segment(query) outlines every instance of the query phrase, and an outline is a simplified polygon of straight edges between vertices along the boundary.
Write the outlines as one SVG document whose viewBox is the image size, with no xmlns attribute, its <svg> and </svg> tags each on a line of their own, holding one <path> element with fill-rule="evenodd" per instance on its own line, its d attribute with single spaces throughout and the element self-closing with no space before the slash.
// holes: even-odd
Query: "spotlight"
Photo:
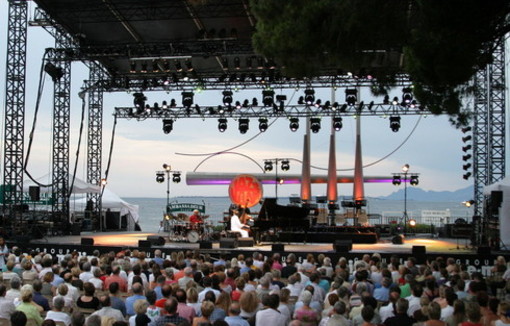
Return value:
<svg viewBox="0 0 510 326">
<path fill-rule="evenodd" d="M 319 118 L 311 118 L 310 121 L 310 129 L 311 129 L 313 133 L 318 133 L 321 128 L 321 119 Z"/>
<path fill-rule="evenodd" d="M 268 126 L 268 119 L 266 118 L 259 118 L 259 129 L 261 132 L 265 132 L 267 130 Z"/>
<path fill-rule="evenodd" d="M 412 102 L 413 98 L 412 89 L 408 87 L 404 88 L 403 87 L 402 93 L 403 91 L 402 98 L 402 103 L 405 107 L 405 105 L 409 105 Z"/>
<path fill-rule="evenodd" d="M 183 69 L 182 68 L 180 61 L 176 60 L 175 60 L 174 64 L 177 72 L 182 72 Z"/>
<path fill-rule="evenodd" d="M 239 57 L 235 57 L 234 60 L 234 66 L 236 70 L 239 70 L 240 68 L 240 59 Z"/>
<path fill-rule="evenodd" d="M 470 164 L 472 163 L 468 163 L 463 165 L 463 170 L 467 171 L 468 170 L 470 169 L 472 165 Z"/>
<path fill-rule="evenodd" d="M 240 102 L 238 101 L 236 101 L 235 104 L 236 109 L 241 109 L 242 106 Z"/>
<path fill-rule="evenodd" d="M 345 92 L 346 96 L 345 98 L 345 102 L 350 106 L 354 106 L 357 101 L 357 90 L 355 89 L 346 89 Z"/>
<path fill-rule="evenodd" d="M 171 99 L 170 103 L 170 107 L 174 108 L 178 105 L 176 105 L 176 100 L 175 99 Z"/>
<path fill-rule="evenodd" d="M 222 62 L 222 66 L 223 70 L 228 70 L 228 60 L 227 58 L 223 58 Z"/>
<path fill-rule="evenodd" d="M 133 96 L 134 97 L 133 102 L 134 106 L 138 109 L 139 108 L 144 108 L 145 106 L 145 101 L 147 100 L 146 96 L 142 93 L 134 93 Z"/>
<path fill-rule="evenodd" d="M 299 119 L 297 118 L 290 118 L 289 129 L 293 132 L 297 131 L 299 127 Z"/>
<path fill-rule="evenodd" d="M 411 227 L 415 227 L 417 223 L 415 219 L 410 219 L 409 222 L 409 226 Z"/>
<path fill-rule="evenodd" d="M 472 138 L 472 136 L 470 135 L 468 135 L 464 137 L 463 136 L 462 141 L 465 143 L 471 140 Z"/>
<path fill-rule="evenodd" d="M 463 175 L 463 179 L 468 180 L 471 176 L 472 175 L 471 172 L 467 172 L 467 173 Z"/>
<path fill-rule="evenodd" d="M 464 133 L 466 133 L 472 130 L 473 129 L 469 126 L 463 128 L 460 130 Z"/>
<path fill-rule="evenodd" d="M 136 61 L 135 63 L 134 61 L 130 63 L 130 73 L 136 73 Z"/>
<path fill-rule="evenodd" d="M 398 116 L 392 116 L 388 119 L 390 119 L 390 129 L 394 132 L 398 132 L 401 126 L 400 122 L 401 118 Z"/>
<path fill-rule="evenodd" d="M 392 103 L 392 105 L 397 105 L 398 103 L 398 97 L 394 97 Z"/>
<path fill-rule="evenodd" d="M 309 88 L 308 88 L 306 89 L 305 90 L 305 95 L 304 100 L 307 105 L 311 105 L 313 104 L 315 100 L 315 95 L 314 97 L 315 92 L 313 89 Z"/>
<path fill-rule="evenodd" d="M 334 117 L 333 120 L 333 128 L 337 131 L 341 130 L 343 126 L 342 119 L 341 117 Z"/>
<path fill-rule="evenodd" d="M 466 152 L 472 149 L 472 146 L 473 145 L 469 144 L 467 145 L 463 147 L 462 146 L 462 151 Z"/>
<path fill-rule="evenodd" d="M 463 161 L 467 161 L 471 159 L 472 157 L 472 155 L 470 154 L 466 154 L 468 155 L 463 155 L 462 157 Z"/>
<path fill-rule="evenodd" d="M 165 134 L 169 134 L 173 129 L 173 120 L 171 119 L 164 119 L 163 122 L 163 130 Z"/>
<path fill-rule="evenodd" d="M 386 105 L 390 104 L 389 97 L 389 95 L 385 95 L 383 100 L 383 104 Z"/>
<path fill-rule="evenodd" d="M 182 104 L 183 106 L 188 108 L 192 106 L 193 102 L 194 93 L 192 92 L 182 92 Z"/>
<path fill-rule="evenodd" d="M 409 182 L 411 186 L 417 186 L 419 183 L 419 179 L 417 175 L 411 175 L 410 180 Z"/>
<path fill-rule="evenodd" d="M 257 98 L 254 97 L 252 100 L 252 106 L 258 106 L 258 102 Z"/>
<path fill-rule="evenodd" d="M 223 104 L 226 106 L 230 106 L 232 104 L 233 100 L 232 94 L 233 95 L 232 91 L 224 91 L 222 92 L 223 96 Z"/>
<path fill-rule="evenodd" d="M 161 183 L 163 183 L 165 180 L 164 172 L 163 171 L 160 171 L 156 172 L 156 182 Z"/>
<path fill-rule="evenodd" d="M 467 201 L 463 202 L 463 203 L 466 207 L 470 207 L 475 204 L 475 201 L 474 200 L 471 200 Z"/>
<path fill-rule="evenodd" d="M 245 134 L 249 129 L 249 119 L 245 118 L 240 118 L 239 120 L 239 124 L 238 128 L 241 134 Z"/>
<path fill-rule="evenodd" d="M 219 118 L 221 119 L 218 119 L 218 129 L 220 132 L 224 132 L 227 128 L 227 119 L 223 118 Z"/>
<path fill-rule="evenodd" d="M 394 175 L 393 177 L 392 184 L 397 186 L 401 184 L 401 179 L 400 175 Z"/>
<path fill-rule="evenodd" d="M 273 167 L 273 163 L 270 161 L 265 161 L 264 164 L 264 171 L 268 172 L 272 171 Z"/>
<path fill-rule="evenodd" d="M 404 164 L 402 168 L 402 170 L 405 174 L 406 173 L 408 172 L 410 168 L 409 164 Z"/>
<path fill-rule="evenodd" d="M 147 62 L 146 64 L 145 62 L 141 64 L 141 68 L 140 72 L 145 73 L 147 73 Z"/>
<path fill-rule="evenodd" d="M 181 180 L 181 174 L 180 172 L 176 172 L 172 174 L 172 181 L 175 183 L 179 183 Z"/>
<path fill-rule="evenodd" d="M 187 70 L 191 72 L 192 71 L 195 69 L 193 68 L 191 60 L 190 61 L 189 59 L 185 61 L 185 63 Z"/>
<path fill-rule="evenodd" d="M 284 171 L 288 171 L 290 168 L 289 161 L 287 160 L 282 160 L 281 163 L 281 170 Z"/>
<path fill-rule="evenodd" d="M 264 106 L 268 107 L 273 105 L 274 101 L 274 91 L 270 90 L 265 90 L 262 92 L 263 96 L 263 102 Z"/>
<path fill-rule="evenodd" d="M 284 106 L 284 101 L 288 100 L 287 99 L 286 95 L 277 95 L 276 98 L 277 103 L 278 101 L 279 106 L 278 110 L 281 112 L 285 111 L 284 110 L 285 104 Z"/>
<path fill-rule="evenodd" d="M 305 104 L 304 97 L 302 96 L 300 96 L 298 100 L 298 104 L 301 105 Z"/>
</svg>

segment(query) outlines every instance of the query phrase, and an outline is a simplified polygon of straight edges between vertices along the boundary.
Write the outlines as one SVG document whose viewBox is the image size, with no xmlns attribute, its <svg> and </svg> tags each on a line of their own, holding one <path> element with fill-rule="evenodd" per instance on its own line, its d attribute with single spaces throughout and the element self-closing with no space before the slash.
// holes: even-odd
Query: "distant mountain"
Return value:
<svg viewBox="0 0 510 326">
<path fill-rule="evenodd" d="M 411 187 L 407 187 L 407 200 L 425 201 L 446 202 L 461 202 L 473 199 L 474 193 L 474 186 L 470 186 L 465 188 L 454 191 L 426 191 L 419 188 Z M 391 200 L 404 200 L 404 189 L 400 189 L 387 196 L 381 197 L 377 197 L 378 199 Z"/>
</svg>

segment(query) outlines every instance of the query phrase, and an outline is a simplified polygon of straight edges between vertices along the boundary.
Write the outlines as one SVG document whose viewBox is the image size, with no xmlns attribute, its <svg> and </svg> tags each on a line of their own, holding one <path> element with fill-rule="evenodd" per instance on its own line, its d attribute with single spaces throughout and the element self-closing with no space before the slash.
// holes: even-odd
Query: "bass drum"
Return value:
<svg viewBox="0 0 510 326">
<path fill-rule="evenodd" d="M 191 243 L 195 243 L 199 241 L 200 236 L 199 236 L 198 232 L 194 231 L 189 231 L 186 236 L 188 241 Z"/>
</svg>

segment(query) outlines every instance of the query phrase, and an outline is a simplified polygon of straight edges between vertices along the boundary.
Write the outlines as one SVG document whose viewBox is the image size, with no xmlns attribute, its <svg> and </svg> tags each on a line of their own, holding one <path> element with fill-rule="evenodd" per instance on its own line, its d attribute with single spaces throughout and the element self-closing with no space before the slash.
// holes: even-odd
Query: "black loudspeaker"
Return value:
<svg viewBox="0 0 510 326">
<path fill-rule="evenodd" d="M 490 205 L 492 213 L 493 214 L 498 214 L 498 210 L 501 206 L 501 204 L 503 200 L 503 192 L 501 191 L 492 191 L 491 194 L 490 201 Z"/>
<path fill-rule="evenodd" d="M 348 251 L 352 250 L 352 240 L 335 240 L 334 244 L 333 245 L 333 249 L 337 252 L 350 252 Z"/>
<path fill-rule="evenodd" d="M 202 241 L 200 242 L 199 243 L 199 248 L 202 249 L 212 249 L 213 243 L 210 241 Z"/>
<path fill-rule="evenodd" d="M 285 248 L 284 244 L 279 244 L 279 243 L 277 244 L 272 244 L 272 248 L 271 246 L 273 252 L 283 252 L 285 251 L 284 246 Z"/>
<path fill-rule="evenodd" d="M 424 246 L 412 246 L 412 254 L 415 255 L 422 255 L 426 254 L 426 247 Z"/>
<path fill-rule="evenodd" d="M 92 238 L 81 238 L 81 245 L 88 245 L 93 246 L 94 244 L 94 239 Z"/>
<path fill-rule="evenodd" d="M 491 248 L 488 246 L 479 246 L 477 249 L 477 254 L 486 254 L 490 255 L 491 253 Z"/>
<path fill-rule="evenodd" d="M 254 241 L 252 237 L 247 237 L 243 238 L 238 238 L 238 246 L 241 247 L 253 247 L 254 245 Z"/>
<path fill-rule="evenodd" d="M 231 249 L 239 247 L 238 246 L 238 242 L 236 238 L 221 238 L 220 241 L 220 248 L 227 248 Z"/>
<path fill-rule="evenodd" d="M 149 236 L 147 237 L 147 241 L 149 241 L 152 245 L 159 246 L 163 246 L 165 243 L 165 239 L 163 237 L 155 235 L 151 236 Z"/>
<path fill-rule="evenodd" d="M 402 244 L 404 243 L 404 239 L 402 235 L 395 235 L 392 239 L 392 244 Z"/>
<path fill-rule="evenodd" d="M 138 246 L 141 248 L 151 248 L 151 242 L 148 240 L 139 240 L 138 242 Z"/>
<path fill-rule="evenodd" d="M 36 186 L 29 186 L 29 194 L 31 201 L 39 201 L 40 199 L 40 187 Z"/>
<path fill-rule="evenodd" d="M 71 230 L 71 234 L 74 235 L 80 235 L 81 231 L 81 223 L 76 223 L 72 224 Z"/>
</svg>

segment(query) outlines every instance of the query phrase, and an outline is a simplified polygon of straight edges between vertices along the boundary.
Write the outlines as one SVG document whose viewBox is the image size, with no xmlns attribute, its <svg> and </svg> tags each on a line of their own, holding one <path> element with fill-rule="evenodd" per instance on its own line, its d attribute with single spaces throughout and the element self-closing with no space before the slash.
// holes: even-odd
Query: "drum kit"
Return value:
<svg viewBox="0 0 510 326">
<path fill-rule="evenodd" d="M 176 216 L 170 216 L 170 219 L 167 220 L 169 224 L 167 229 L 168 231 L 168 240 L 175 242 L 186 242 L 195 243 L 199 241 L 210 240 L 212 235 L 213 230 L 212 223 L 205 222 L 201 223 L 191 223 L 187 221 L 188 217 L 186 214 L 181 213 Z M 210 215 L 206 215 L 201 217 L 205 221 Z"/>
</svg>

